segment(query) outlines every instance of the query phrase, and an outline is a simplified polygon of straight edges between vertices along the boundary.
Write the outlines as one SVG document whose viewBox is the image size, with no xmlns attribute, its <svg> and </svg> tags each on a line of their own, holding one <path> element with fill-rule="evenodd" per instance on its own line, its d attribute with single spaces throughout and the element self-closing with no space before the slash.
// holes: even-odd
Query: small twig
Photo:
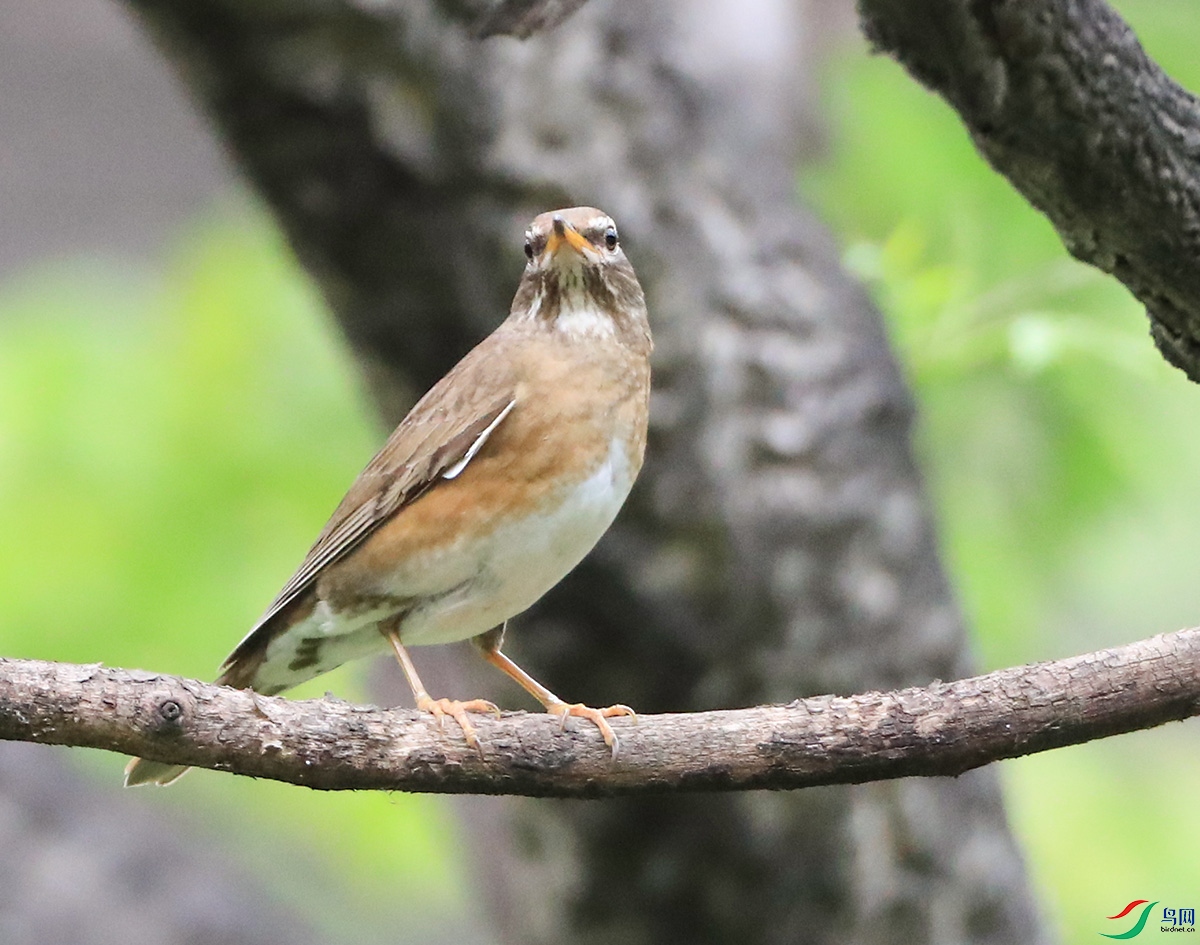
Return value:
<svg viewBox="0 0 1200 945">
<path fill-rule="evenodd" d="M 494 0 L 479 17 L 475 26 L 477 36 L 486 37 L 508 34 L 524 40 L 535 34 L 553 29 L 577 10 L 587 0 Z"/>
<path fill-rule="evenodd" d="M 511 712 L 499 720 L 477 719 L 486 755 L 482 758 L 450 727 L 441 734 L 432 720 L 413 711 L 359 706 L 333 698 L 297 702 L 146 672 L 36 661 L 0 659 L 0 738 L 107 749 L 168 762 L 215 768 L 323 789 L 359 789 L 592 797 L 679 791 L 782 789 L 913 776 L 954 775 L 991 762 L 1145 728 L 1200 714 L 1200 629 L 1189 629 L 1078 657 L 1002 670 L 978 677 L 891 692 L 805 698 L 784 706 L 641 717 L 639 723 L 615 719 L 622 749 L 615 762 L 595 730 L 582 724 L 562 733 L 556 717 Z"/>
</svg>

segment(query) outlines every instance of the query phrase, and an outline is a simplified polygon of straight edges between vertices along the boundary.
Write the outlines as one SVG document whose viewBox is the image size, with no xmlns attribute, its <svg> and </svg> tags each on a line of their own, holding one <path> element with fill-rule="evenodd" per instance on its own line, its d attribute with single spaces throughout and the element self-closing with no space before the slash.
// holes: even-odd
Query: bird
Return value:
<svg viewBox="0 0 1200 945">
<path fill-rule="evenodd" d="M 483 699 L 431 698 L 418 675 L 408 648 L 471 639 L 486 660 L 517 682 L 553 715 L 584 718 L 594 724 L 615 759 L 619 743 L 608 718 L 637 715 L 626 705 L 594 708 L 560 699 L 501 652 L 507 621 L 535 603 L 581 561 L 612 524 L 642 466 L 647 437 L 652 339 L 644 293 L 609 215 L 593 207 L 576 207 L 539 214 L 524 233 L 526 263 L 508 317 L 421 398 L 359 474 L 296 570 L 260 618 L 223 663 L 216 683 L 273 696 L 350 661 L 390 649 L 403 669 L 418 710 L 455 721 L 469 746 L 484 753 L 470 713 L 501 714 L 497 706 Z M 189 768 L 137 757 L 126 766 L 125 786 L 172 783 Z"/>
</svg>

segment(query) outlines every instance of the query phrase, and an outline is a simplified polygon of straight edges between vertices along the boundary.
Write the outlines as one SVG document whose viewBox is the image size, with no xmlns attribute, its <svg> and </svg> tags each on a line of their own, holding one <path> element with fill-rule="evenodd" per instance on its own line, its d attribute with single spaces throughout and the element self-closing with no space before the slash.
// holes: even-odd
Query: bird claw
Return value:
<svg viewBox="0 0 1200 945">
<path fill-rule="evenodd" d="M 487 700 L 477 699 L 466 701 L 453 700 L 442 698 L 436 699 L 426 696 L 417 700 L 417 710 L 431 713 L 436 719 L 439 732 L 444 732 L 444 717 L 449 716 L 457 722 L 461 729 L 468 746 L 474 748 L 483 759 L 484 753 L 475 728 L 467 716 L 467 712 L 486 713 L 492 714 L 497 718 L 501 718 L 501 711 L 496 705 Z"/>
<path fill-rule="evenodd" d="M 565 731 L 568 717 L 586 718 L 596 726 L 611 752 L 611 759 L 616 760 L 619 749 L 619 739 L 606 719 L 611 717 L 628 716 L 637 724 L 637 713 L 628 706 L 619 704 L 603 708 L 593 708 L 582 704 L 554 703 L 546 707 L 548 712 L 560 716 L 560 731 Z"/>
</svg>

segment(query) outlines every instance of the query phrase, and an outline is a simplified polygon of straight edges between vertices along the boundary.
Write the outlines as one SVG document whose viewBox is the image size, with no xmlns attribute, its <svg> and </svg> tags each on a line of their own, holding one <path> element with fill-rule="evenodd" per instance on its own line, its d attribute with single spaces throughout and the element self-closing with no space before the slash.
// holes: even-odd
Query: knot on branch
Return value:
<svg viewBox="0 0 1200 945">
<path fill-rule="evenodd" d="M 176 722 L 183 714 L 183 708 L 178 702 L 172 699 L 167 699 L 159 704 L 159 714 L 166 722 Z"/>
<path fill-rule="evenodd" d="M 165 691 L 158 689 L 146 695 L 142 703 L 138 716 L 143 722 L 142 726 L 146 734 L 161 737 L 177 737 L 183 734 L 194 714 L 193 700 L 188 694 L 173 690 Z"/>
</svg>

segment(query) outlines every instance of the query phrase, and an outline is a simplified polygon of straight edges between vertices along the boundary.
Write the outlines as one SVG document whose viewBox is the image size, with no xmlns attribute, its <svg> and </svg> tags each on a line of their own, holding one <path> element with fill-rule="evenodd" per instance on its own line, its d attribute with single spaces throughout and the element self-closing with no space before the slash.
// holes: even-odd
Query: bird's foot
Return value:
<svg viewBox="0 0 1200 945">
<path fill-rule="evenodd" d="M 483 750 L 475 729 L 466 713 L 470 712 L 494 714 L 496 718 L 501 718 L 501 711 L 496 705 L 487 700 L 477 699 L 466 701 L 452 700 L 443 698 L 434 699 L 426 695 L 417 699 L 417 710 L 431 713 L 437 721 L 439 731 L 444 731 L 444 717 L 449 716 L 455 720 L 462 730 L 467 744 L 474 749 L 483 757 Z"/>
<path fill-rule="evenodd" d="M 559 716 L 562 730 L 565 730 L 567 717 L 578 717 L 588 719 L 597 727 L 606 744 L 610 748 L 612 759 L 616 759 L 619 748 L 619 739 L 606 719 L 618 716 L 629 716 L 637 724 L 637 713 L 628 706 L 619 704 L 603 708 L 594 708 L 581 704 L 571 704 L 563 702 L 546 704 L 547 712 Z"/>
</svg>

